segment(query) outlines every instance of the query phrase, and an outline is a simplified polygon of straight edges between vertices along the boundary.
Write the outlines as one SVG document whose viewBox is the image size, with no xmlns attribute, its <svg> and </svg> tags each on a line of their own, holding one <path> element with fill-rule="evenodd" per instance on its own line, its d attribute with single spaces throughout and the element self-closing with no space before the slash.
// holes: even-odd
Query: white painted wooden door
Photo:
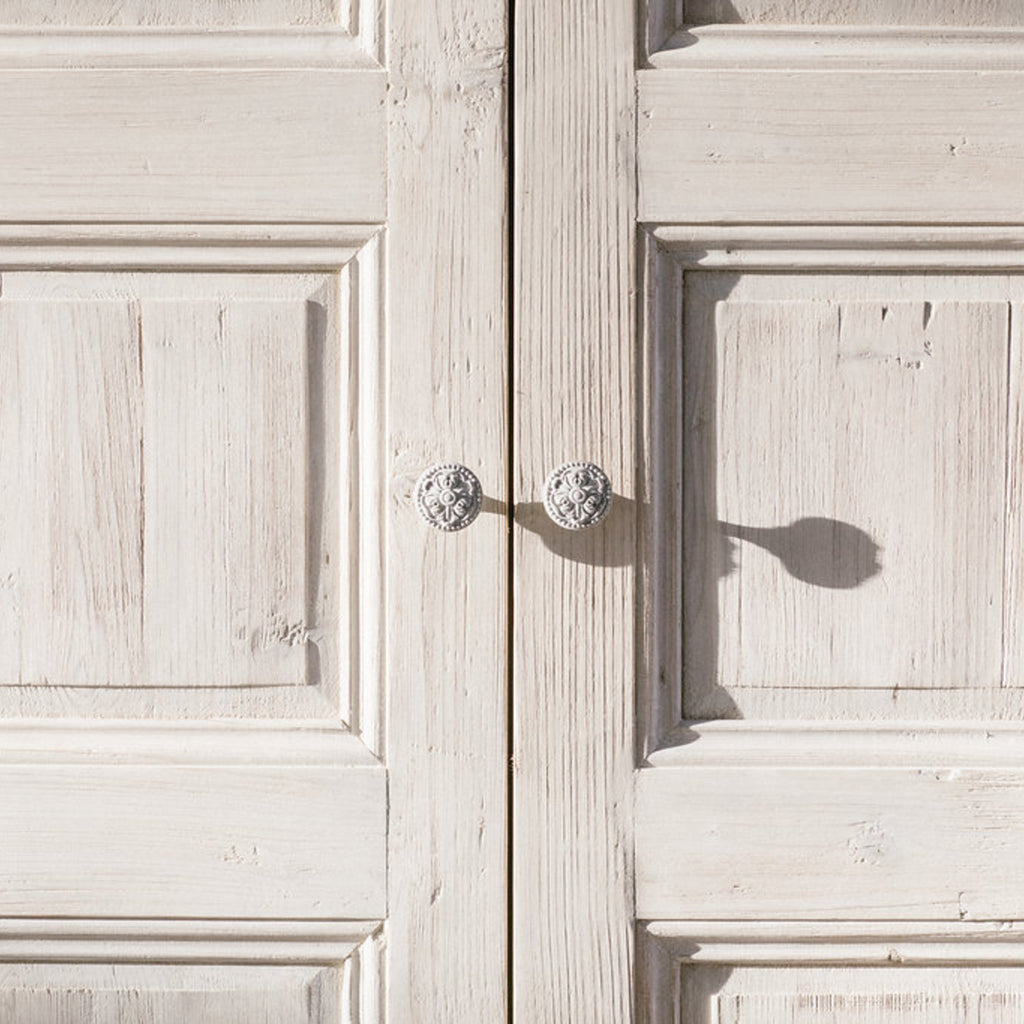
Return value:
<svg viewBox="0 0 1024 1024">
<path fill-rule="evenodd" d="M 1020 4 L 712 0 L 537 3 L 516 4 L 515 476 L 519 501 L 514 556 L 513 1002 L 516 1020 L 621 1024 L 996 1024 L 1024 1015 L 1024 824 L 1022 443 L 1024 52 Z M 557 530 L 536 506 L 545 477 L 561 461 L 584 458 L 601 464 L 615 484 L 614 510 L 602 526 L 577 534 Z"/>
<path fill-rule="evenodd" d="M 505 1010 L 505 629 L 504 8 L 491 0 L 388 0 L 132 0 L 4 0 L 0 21 L 0 1020 L 14 1024 L 352 1024 L 502 1020 Z M 429 464 L 454 459 L 473 466 L 489 499 L 473 531 L 445 537 L 418 521 L 410 492 Z"/>
</svg>

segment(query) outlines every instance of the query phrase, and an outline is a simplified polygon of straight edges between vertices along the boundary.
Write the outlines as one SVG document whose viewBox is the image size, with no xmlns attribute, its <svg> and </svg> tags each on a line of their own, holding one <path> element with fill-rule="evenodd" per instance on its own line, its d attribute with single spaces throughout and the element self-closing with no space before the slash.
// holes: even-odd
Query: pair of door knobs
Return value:
<svg viewBox="0 0 1024 1024">
<path fill-rule="evenodd" d="M 556 525 L 569 530 L 581 530 L 598 524 L 605 518 L 611 508 L 612 488 L 608 477 L 597 465 L 584 461 L 573 461 L 562 464 L 550 473 L 544 485 L 544 507 L 549 517 Z M 483 495 L 480 481 L 470 469 L 458 463 L 443 463 L 431 467 L 420 476 L 415 489 L 415 501 L 421 517 L 434 528 L 448 532 L 464 529 L 476 519 L 482 507 Z"/>
</svg>

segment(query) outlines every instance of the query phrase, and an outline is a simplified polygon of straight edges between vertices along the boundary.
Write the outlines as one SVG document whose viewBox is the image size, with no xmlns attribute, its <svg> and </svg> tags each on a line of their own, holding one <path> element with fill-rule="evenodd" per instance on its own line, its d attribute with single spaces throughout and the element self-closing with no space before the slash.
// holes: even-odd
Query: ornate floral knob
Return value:
<svg viewBox="0 0 1024 1024">
<path fill-rule="evenodd" d="M 544 490 L 544 505 L 548 515 L 557 525 L 570 530 L 580 530 L 599 524 L 609 512 L 612 500 L 612 486 L 606 474 L 595 464 L 584 461 L 572 461 L 559 466 L 548 476 Z"/>
<path fill-rule="evenodd" d="M 463 465 L 452 463 L 433 465 L 423 473 L 416 484 L 414 495 L 418 510 L 423 519 L 434 528 L 448 532 L 461 530 L 469 526 L 480 513 L 482 502 L 482 489 L 479 480 L 473 472 Z"/>
</svg>

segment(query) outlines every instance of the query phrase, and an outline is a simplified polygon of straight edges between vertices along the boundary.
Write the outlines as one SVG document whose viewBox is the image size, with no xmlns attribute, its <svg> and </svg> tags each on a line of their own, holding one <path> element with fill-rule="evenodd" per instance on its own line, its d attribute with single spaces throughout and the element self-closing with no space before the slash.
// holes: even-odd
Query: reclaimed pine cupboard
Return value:
<svg viewBox="0 0 1024 1024">
<path fill-rule="evenodd" d="M 1024 597 L 1024 16 L 1015 2 L 831 0 L 372 0 L 0 0 L 0 1023 L 42 1024 L 1016 1024 L 1024 1013 Z"/>
</svg>

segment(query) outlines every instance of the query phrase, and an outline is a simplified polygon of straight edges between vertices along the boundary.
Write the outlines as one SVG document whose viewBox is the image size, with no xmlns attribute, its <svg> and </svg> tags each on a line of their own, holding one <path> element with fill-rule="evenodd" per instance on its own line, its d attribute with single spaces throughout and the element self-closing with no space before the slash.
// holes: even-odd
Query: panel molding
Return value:
<svg viewBox="0 0 1024 1024">
<path fill-rule="evenodd" d="M 655 46 L 648 50 L 648 67 L 661 69 L 828 70 L 964 70 L 972 67 L 1013 71 L 1024 68 L 1024 29 L 948 28 L 886 26 L 871 27 L 859 26 L 720 25 L 686 26 L 662 20 L 663 29 L 650 37 Z"/>
<path fill-rule="evenodd" d="M 847 271 L 1015 271 L 1024 267 L 1024 235 L 1021 224 L 942 226 L 848 224 L 722 225 L 682 224 L 650 225 L 648 234 L 659 243 L 660 251 L 670 256 L 682 269 L 742 270 Z"/>
<path fill-rule="evenodd" d="M 0 61 L 5 69 L 83 69 L 168 68 L 172 69 L 281 68 L 374 70 L 380 68 L 378 28 L 367 4 L 362 4 L 363 14 L 354 13 L 355 33 L 343 28 L 221 29 L 195 30 L 166 28 L 110 29 L 0 29 Z"/>
<path fill-rule="evenodd" d="M 278 287 L 297 299 L 318 300 L 323 285 L 302 274 L 336 274 L 327 286 L 336 294 L 325 299 L 336 311 L 340 391 L 331 404 L 339 413 L 337 462 L 339 495 L 325 511 L 340 552 L 334 604 L 339 630 L 331 635 L 332 670 L 322 694 L 305 687 L 276 688 L 257 698 L 261 708 L 225 702 L 214 717 L 288 714 L 292 720 L 343 721 L 374 754 L 382 750 L 385 657 L 383 547 L 386 498 L 383 414 L 386 351 L 383 322 L 383 232 L 369 225 L 284 226 L 280 225 L 55 225 L 0 226 L 0 282 L 5 302 L 36 294 L 15 275 L 20 271 L 65 272 L 59 298 L 162 295 L 160 271 L 279 271 Z M 93 715 L 106 720 L 136 716 L 136 710 L 125 701 L 125 691 L 99 685 L 76 690 L 90 693 L 88 706 L 75 707 L 76 689 L 55 685 L 18 688 L 18 705 L 7 710 L 8 717 L 54 717 Z M 156 718 L 191 717 L 182 690 L 145 688 L 156 703 L 139 714 Z M 148 277 L 108 280 L 94 272 L 143 271 Z M 215 276 L 202 294 L 219 295 Z M 256 298 L 263 292 L 250 284 L 245 294 Z"/>
<path fill-rule="evenodd" d="M 386 120 L 387 77 L 383 70 L 292 66 L 223 67 L 219 63 L 210 67 L 171 66 L 2 68 L 0 82 L 6 99 L 4 145 L 0 147 L 0 221 L 250 222 L 258 220 L 301 223 L 382 222 L 386 213 Z"/>
<path fill-rule="evenodd" d="M 814 721 L 762 723 L 738 720 L 687 721 L 662 735 L 662 745 L 648 755 L 644 765 L 653 768 L 690 767 L 734 767 L 889 768 L 1000 770 L 1019 768 L 1024 761 L 1024 724 L 1003 722 L 969 724 L 829 722 Z"/>
<path fill-rule="evenodd" d="M 270 269 L 303 272 L 339 271 L 382 232 L 378 224 L 198 223 L 26 223 L 0 222 L 0 267 L 4 270 L 251 270 Z"/>
<path fill-rule="evenodd" d="M 756 724 L 735 722 L 710 725 L 685 721 L 682 708 L 682 636 L 675 624 L 682 622 L 682 561 L 653 557 L 653 551 L 670 550 L 683 529 L 682 465 L 684 432 L 678 418 L 666 414 L 668 396 L 680 394 L 683 382 L 681 320 L 684 272 L 694 270 L 749 272 L 969 272 L 992 276 L 1024 270 L 1024 245 L 1020 228 L 1008 226 L 825 225 L 811 224 L 725 226 L 682 224 L 643 226 L 638 233 L 640 275 L 639 292 L 648 296 L 640 312 L 640 421 L 642 431 L 639 501 L 641 530 L 639 562 L 645 573 L 637 604 L 637 635 L 645 639 L 637 658 L 638 763 L 688 763 L 703 757 L 711 743 L 678 749 L 695 738 L 713 736 L 717 757 L 758 757 L 764 730 Z M 952 733 L 920 722 L 910 727 L 914 741 L 898 750 L 884 743 L 888 752 L 908 760 L 921 756 L 941 764 L 951 755 L 945 745 L 951 741 L 966 755 L 973 730 Z M 1001 762 L 1002 753 L 1011 761 L 1017 741 L 1016 728 L 1001 726 L 992 732 L 998 738 L 975 753 L 977 763 Z M 865 747 L 895 732 L 860 731 Z M 813 759 L 816 742 L 812 740 L 807 759 Z"/>
<path fill-rule="evenodd" d="M 821 62 L 768 74 L 760 67 L 723 56 L 712 65 L 646 68 L 638 71 L 637 147 L 640 219 L 645 222 L 784 223 L 797 221 L 944 224 L 1012 224 L 1019 221 L 1022 191 L 1015 160 L 1021 144 L 1015 129 L 1020 119 L 1020 44 L 1008 46 L 1014 57 L 995 69 L 984 60 L 981 47 L 973 64 L 958 64 L 956 55 L 935 65 L 897 61 L 883 72 L 849 61 Z"/>
<path fill-rule="evenodd" d="M 1024 964 L 1024 929 L 1019 922 L 797 922 L 793 921 L 755 922 L 657 920 L 637 922 L 639 1024 L 690 1024 L 682 1019 L 681 968 L 688 965 L 837 966 L 849 967 L 862 966 L 1019 966 Z"/>
<path fill-rule="evenodd" d="M 379 955 L 379 942 L 367 942 L 380 934 L 381 921 L 312 921 L 224 919 L 183 920 L 169 919 L 81 918 L 67 919 L 47 918 L 0 919 L 0 962 L 230 963 L 335 965 L 353 956 Z"/>
</svg>

